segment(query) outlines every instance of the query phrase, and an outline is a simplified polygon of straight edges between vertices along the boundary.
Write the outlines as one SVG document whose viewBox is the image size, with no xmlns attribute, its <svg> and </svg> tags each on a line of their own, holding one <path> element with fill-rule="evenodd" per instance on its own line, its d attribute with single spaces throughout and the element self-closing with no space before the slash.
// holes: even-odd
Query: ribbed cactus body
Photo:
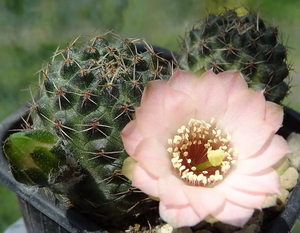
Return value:
<svg viewBox="0 0 300 233">
<path fill-rule="evenodd" d="M 213 69 L 215 73 L 227 70 L 235 69 L 241 71 L 249 85 L 249 87 L 254 89 L 265 90 L 265 95 L 268 100 L 279 103 L 287 94 L 289 88 L 287 84 L 284 80 L 289 74 L 289 67 L 286 63 L 287 48 L 278 42 L 278 31 L 276 27 L 267 27 L 263 21 L 258 15 L 250 12 L 244 16 L 238 17 L 235 11 L 228 10 L 224 13 L 219 15 L 213 14 L 208 15 L 206 19 L 189 31 L 182 45 L 182 49 L 178 60 L 181 68 L 194 72 L 198 72 L 202 69 L 206 70 Z"/>
<path fill-rule="evenodd" d="M 127 156 L 122 143 L 120 132 L 128 122 L 134 118 L 135 108 L 139 105 L 144 87 L 148 81 L 158 79 L 167 79 L 167 75 L 161 73 L 166 70 L 167 63 L 154 52 L 149 45 L 138 39 L 126 39 L 112 33 L 106 35 L 95 37 L 84 43 L 73 42 L 65 49 L 56 52 L 53 57 L 53 61 L 42 71 L 43 80 L 39 87 L 37 99 L 30 105 L 30 115 L 33 122 L 28 132 L 48 132 L 56 138 L 56 142 L 52 149 L 47 148 L 55 158 L 61 156 L 64 164 L 57 163 L 59 167 L 65 166 L 59 174 L 48 173 L 48 180 L 38 183 L 26 175 L 22 169 L 14 168 L 16 174 L 27 177 L 24 182 L 30 185 L 35 184 L 48 187 L 54 192 L 66 196 L 69 200 L 70 204 L 91 217 L 104 226 L 126 227 L 132 219 L 150 210 L 152 205 L 157 206 L 157 202 L 151 200 L 142 192 L 131 186 L 131 182 L 121 174 L 122 163 Z M 10 154 L 10 138 L 6 144 L 7 154 Z M 136 46 L 139 42 L 139 47 L 144 47 L 144 52 L 139 52 Z M 43 177 L 48 172 L 39 167 Z M 32 154 L 25 150 L 24 154 L 28 155 L 31 161 Z"/>
</svg>

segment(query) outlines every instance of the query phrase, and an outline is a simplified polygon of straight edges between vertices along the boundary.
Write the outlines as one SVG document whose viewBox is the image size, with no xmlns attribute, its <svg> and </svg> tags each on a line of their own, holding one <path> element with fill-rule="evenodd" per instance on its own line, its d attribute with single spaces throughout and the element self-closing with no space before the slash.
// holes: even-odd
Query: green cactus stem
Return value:
<svg viewBox="0 0 300 233">
<path fill-rule="evenodd" d="M 197 73 L 202 70 L 207 70 L 211 69 L 216 73 L 233 69 L 240 70 L 248 83 L 249 87 L 258 90 L 265 90 L 266 99 L 278 103 L 282 101 L 289 91 L 289 87 L 286 81 L 290 69 L 286 62 L 287 48 L 278 42 L 278 31 L 276 27 L 267 27 L 262 19 L 256 14 L 251 12 L 239 18 L 234 10 L 227 10 L 222 14 L 218 15 L 214 14 L 209 14 L 199 25 L 195 25 L 189 32 L 183 42 L 181 52 L 178 61 L 181 68 Z"/>
<path fill-rule="evenodd" d="M 154 214 L 158 220 L 157 202 L 151 199 L 139 190 L 131 186 L 131 182 L 120 173 L 124 159 L 128 157 L 124 149 L 120 135 L 123 128 L 134 117 L 135 109 L 139 105 L 146 82 L 157 79 L 168 79 L 168 62 L 163 59 L 147 44 L 143 40 L 134 38 L 130 39 L 122 37 L 110 31 L 103 36 L 97 36 L 86 42 L 73 42 L 66 48 L 58 51 L 54 54 L 53 59 L 41 72 L 43 79 L 39 86 L 36 101 L 32 101 L 29 114 L 33 123 L 29 125 L 27 130 L 13 134 L 6 142 L 4 146 L 6 155 L 9 159 L 13 173 L 17 180 L 28 185 L 45 186 L 53 192 L 67 198 L 70 204 L 105 227 L 116 227 L 124 229 L 137 218 L 143 218 L 146 225 L 146 217 Z M 62 170 L 57 176 L 53 177 L 53 173 L 60 171 L 60 166 L 67 166 L 71 169 Z M 142 52 L 137 49 L 137 45 L 144 48 Z M 21 178 L 24 172 L 27 176 L 25 180 Z M 49 143 L 44 142 L 49 137 Z M 28 135 L 36 135 L 28 138 Z"/>
</svg>

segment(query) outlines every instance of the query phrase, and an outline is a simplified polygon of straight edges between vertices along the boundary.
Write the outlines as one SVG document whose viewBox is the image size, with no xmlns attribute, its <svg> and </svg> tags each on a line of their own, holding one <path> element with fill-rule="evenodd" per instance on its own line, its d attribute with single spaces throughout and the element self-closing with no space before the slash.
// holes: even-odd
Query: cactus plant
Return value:
<svg viewBox="0 0 300 233">
<path fill-rule="evenodd" d="M 207 70 L 212 69 L 216 73 L 233 69 L 240 70 L 246 79 L 250 88 L 265 90 L 266 99 L 278 103 L 282 101 L 289 91 L 289 87 L 287 83 L 284 79 L 288 76 L 290 68 L 286 63 L 287 48 L 278 42 L 278 31 L 276 27 L 267 27 L 264 22 L 257 14 L 250 12 L 244 16 L 238 17 L 237 13 L 233 10 L 227 10 L 220 15 L 210 14 L 199 25 L 195 25 L 189 32 L 183 42 L 181 52 L 178 61 L 181 68 L 194 72 L 200 72 L 202 69 Z"/>
<path fill-rule="evenodd" d="M 147 82 L 156 79 L 166 80 L 170 77 L 169 70 L 170 64 L 158 54 L 143 40 L 133 38 L 126 39 L 110 31 L 103 36 L 95 36 L 87 42 L 80 43 L 75 40 L 67 48 L 56 51 L 51 62 L 41 71 L 42 81 L 38 86 L 37 95 L 32 100 L 29 106 L 29 117 L 25 122 L 25 129 L 12 135 L 4 142 L 4 151 L 11 165 L 12 174 L 19 182 L 49 189 L 55 196 L 65 201 L 107 228 L 114 227 L 125 229 L 138 218 L 139 223 L 146 223 L 152 216 L 155 222 L 159 219 L 157 207 L 158 203 L 136 188 L 132 187 L 130 181 L 120 173 L 124 161 L 128 156 L 124 150 L 120 134 L 125 125 L 135 117 L 135 108 L 139 106 L 143 90 Z M 235 11 L 229 10 L 221 15 L 210 14 L 201 26 L 193 28 L 185 39 L 180 53 L 177 58 L 179 67 L 197 74 L 212 68 L 215 73 L 232 69 L 240 70 L 251 88 L 265 90 L 266 99 L 279 103 L 290 89 L 284 79 L 288 76 L 289 68 L 286 62 L 286 48 L 277 41 L 278 33 L 276 28 L 265 26 L 263 21 L 251 12 L 239 18 Z M 137 44 L 143 48 L 142 52 L 137 49 Z"/>
<path fill-rule="evenodd" d="M 70 204 L 97 221 L 103 226 L 126 228 L 132 219 L 157 206 L 157 202 L 152 200 L 135 188 L 131 184 L 121 173 L 122 164 L 127 155 L 123 148 L 120 132 L 123 128 L 134 116 L 135 108 L 139 105 L 142 93 L 146 82 L 156 79 L 166 79 L 170 76 L 165 74 L 169 64 L 152 50 L 151 46 L 139 39 L 126 39 L 110 31 L 103 36 L 97 36 L 84 43 L 73 42 L 67 48 L 56 52 L 51 63 L 41 70 L 43 79 L 38 88 L 38 96 L 31 101 L 29 115 L 32 120 L 32 124 L 26 122 L 28 128 L 10 136 L 5 143 L 4 151 L 11 163 L 11 170 L 16 179 L 20 182 L 50 189 L 55 195 L 67 198 Z M 136 43 L 143 47 L 144 52 L 139 52 Z"/>
</svg>

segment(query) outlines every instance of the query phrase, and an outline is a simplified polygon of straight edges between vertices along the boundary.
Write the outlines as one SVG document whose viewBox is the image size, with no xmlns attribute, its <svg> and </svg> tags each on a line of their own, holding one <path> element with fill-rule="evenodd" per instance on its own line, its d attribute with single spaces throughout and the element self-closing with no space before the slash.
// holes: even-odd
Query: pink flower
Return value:
<svg viewBox="0 0 300 233">
<path fill-rule="evenodd" d="M 132 180 L 133 186 L 137 187 L 150 196 L 160 200 L 159 207 L 160 214 L 163 219 L 175 228 L 195 225 L 202 220 L 214 218 L 222 222 L 236 226 L 243 226 L 253 213 L 254 209 L 261 209 L 265 200 L 274 194 L 279 193 L 280 184 L 278 175 L 272 166 L 282 159 L 289 150 L 287 143 L 281 136 L 275 134 L 282 124 L 283 114 L 282 107 L 271 102 L 266 101 L 262 91 L 256 91 L 249 89 L 239 71 L 227 71 L 216 75 L 211 71 L 205 72 L 200 78 L 187 71 L 177 70 L 168 82 L 157 80 L 148 83 L 142 97 L 141 106 L 136 109 L 136 118 L 125 127 L 121 134 L 126 151 L 131 156 L 124 162 L 123 173 Z"/>
</svg>

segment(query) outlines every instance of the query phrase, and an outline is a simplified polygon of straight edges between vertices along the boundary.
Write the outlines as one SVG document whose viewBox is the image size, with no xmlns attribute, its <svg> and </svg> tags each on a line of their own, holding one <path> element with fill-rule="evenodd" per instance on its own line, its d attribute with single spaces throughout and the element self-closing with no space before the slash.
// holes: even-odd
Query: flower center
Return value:
<svg viewBox="0 0 300 233">
<path fill-rule="evenodd" d="M 191 118 L 187 126 L 183 126 L 177 130 L 177 134 L 173 138 L 168 140 L 169 145 L 168 150 L 171 156 L 171 161 L 175 169 L 178 173 L 181 179 L 191 185 L 200 186 L 207 186 L 215 184 L 218 181 L 222 180 L 225 174 L 235 162 L 234 158 L 237 154 L 231 146 L 231 136 L 225 129 L 225 132 L 218 128 L 218 124 L 214 124 L 214 118 L 209 123 Z"/>
</svg>

